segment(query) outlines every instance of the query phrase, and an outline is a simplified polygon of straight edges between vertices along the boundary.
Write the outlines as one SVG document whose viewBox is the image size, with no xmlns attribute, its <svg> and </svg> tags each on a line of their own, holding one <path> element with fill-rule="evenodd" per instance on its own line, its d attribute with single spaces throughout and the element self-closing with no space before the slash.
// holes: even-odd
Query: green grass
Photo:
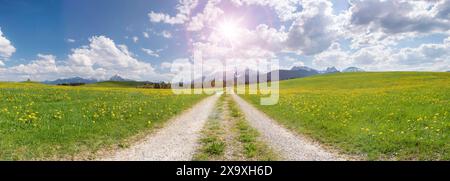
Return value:
<svg viewBox="0 0 450 181">
<path fill-rule="evenodd" d="M 97 151 L 113 146 L 126 147 L 128 139 L 151 130 L 156 127 L 161 126 L 165 121 L 184 110 L 190 107 L 204 97 L 204 95 L 175 95 L 169 90 L 136 89 L 101 87 L 74 87 L 52 86 L 35 83 L 0 83 L 0 160 L 35 160 L 58 159 L 89 159 L 94 157 Z"/>
<path fill-rule="evenodd" d="M 374 160 L 394 159 L 399 160 L 450 160 L 450 73 L 410 72 L 381 72 L 377 73 L 343 73 L 315 76 L 306 78 L 289 80 L 280 82 L 280 99 L 278 104 L 273 106 L 259 106 L 260 96 L 256 95 L 248 95 L 242 96 L 263 111 L 287 127 L 300 133 L 308 135 L 328 145 L 334 146 L 346 153 L 362 155 L 367 159 Z"/>
<path fill-rule="evenodd" d="M 250 126 L 245 119 L 244 116 L 237 107 L 234 101 L 228 99 L 229 103 L 229 108 L 231 112 L 231 116 L 236 120 L 236 124 L 235 124 L 238 135 L 236 142 L 237 141 L 241 143 L 243 147 L 243 153 L 247 159 L 252 160 L 269 161 L 278 159 L 278 156 L 262 141 L 259 138 L 260 135 L 258 131 Z M 229 97 L 226 98 L 230 99 Z"/>
<path fill-rule="evenodd" d="M 215 110 L 207 122 L 202 131 L 202 137 L 200 141 L 201 146 L 198 151 L 194 154 L 193 160 L 199 161 L 216 160 L 221 160 L 225 152 L 226 144 L 224 138 L 223 138 L 225 133 L 221 123 L 221 119 L 220 115 L 223 111 L 222 106 L 223 108 L 223 102 L 224 98 L 222 95 L 219 99 Z"/>
</svg>

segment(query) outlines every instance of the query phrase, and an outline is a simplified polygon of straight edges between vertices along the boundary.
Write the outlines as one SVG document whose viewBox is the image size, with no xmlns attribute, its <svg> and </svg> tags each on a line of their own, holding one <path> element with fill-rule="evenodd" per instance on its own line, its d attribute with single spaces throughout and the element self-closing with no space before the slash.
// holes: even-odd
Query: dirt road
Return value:
<svg viewBox="0 0 450 181">
<path fill-rule="evenodd" d="M 214 108 L 215 104 L 219 97 L 219 95 L 214 95 L 207 98 L 196 105 L 194 107 L 168 122 L 164 127 L 137 143 L 126 149 L 117 151 L 114 155 L 107 157 L 101 160 L 125 160 L 142 161 L 146 160 L 157 161 L 180 161 L 191 160 L 194 153 L 197 147 L 200 131 Z"/>
<path fill-rule="evenodd" d="M 306 138 L 292 132 L 281 126 L 273 120 L 268 117 L 263 113 L 255 108 L 250 104 L 245 101 L 237 95 L 232 95 L 233 99 L 237 102 L 241 110 L 252 127 L 256 128 L 261 134 L 266 142 L 281 155 L 284 160 L 297 160 L 301 161 L 324 160 L 344 160 L 342 157 L 332 153 L 324 149 L 317 143 L 315 143 Z"/>
</svg>

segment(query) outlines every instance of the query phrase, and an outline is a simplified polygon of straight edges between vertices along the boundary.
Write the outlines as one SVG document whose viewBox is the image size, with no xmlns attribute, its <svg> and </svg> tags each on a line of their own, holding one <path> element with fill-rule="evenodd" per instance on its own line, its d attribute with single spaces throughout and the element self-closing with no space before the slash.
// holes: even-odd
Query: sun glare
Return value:
<svg viewBox="0 0 450 181">
<path fill-rule="evenodd" d="M 233 41 L 237 39 L 239 36 L 239 25 L 235 22 L 227 20 L 221 23 L 218 28 L 218 31 L 222 37 L 223 37 L 229 41 Z"/>
</svg>

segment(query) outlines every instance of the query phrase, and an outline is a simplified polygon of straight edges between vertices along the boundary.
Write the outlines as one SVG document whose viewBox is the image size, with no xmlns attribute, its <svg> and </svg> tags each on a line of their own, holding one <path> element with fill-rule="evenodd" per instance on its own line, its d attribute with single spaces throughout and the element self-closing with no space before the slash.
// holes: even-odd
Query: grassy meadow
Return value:
<svg viewBox="0 0 450 181">
<path fill-rule="evenodd" d="M 288 80 L 280 82 L 280 99 L 278 104 L 273 106 L 260 106 L 259 101 L 259 95 L 248 95 L 242 96 L 261 110 L 287 127 L 298 132 L 309 136 L 327 145 L 337 148 L 346 153 L 361 155 L 364 159 L 375 160 L 450 160 L 450 73 L 406 72 L 387 72 L 385 73 L 341 73 L 315 76 L 306 78 Z"/>
<path fill-rule="evenodd" d="M 0 160 L 31 160 L 64 159 L 92 159 L 99 150 L 110 147 L 126 147 L 128 138 L 150 131 L 154 128 L 159 126 L 167 120 L 183 111 L 202 99 L 205 95 L 174 95 L 170 90 L 140 89 L 132 88 L 128 85 L 116 86 L 110 86 L 117 83 L 108 82 L 104 88 L 100 85 L 72 87 L 53 86 L 36 83 L 0 83 Z"/>
</svg>

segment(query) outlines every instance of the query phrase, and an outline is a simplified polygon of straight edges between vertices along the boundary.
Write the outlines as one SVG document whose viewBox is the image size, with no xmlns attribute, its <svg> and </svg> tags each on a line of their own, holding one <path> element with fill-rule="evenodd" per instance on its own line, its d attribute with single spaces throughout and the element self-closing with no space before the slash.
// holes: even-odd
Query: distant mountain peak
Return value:
<svg viewBox="0 0 450 181">
<path fill-rule="evenodd" d="M 357 67 L 349 67 L 345 69 L 344 68 L 343 72 L 364 72 L 366 71 L 362 69 Z"/>
<path fill-rule="evenodd" d="M 115 81 L 120 82 L 125 81 L 129 81 L 129 80 L 124 78 L 117 74 L 113 76 L 108 80 L 111 81 Z"/>
<path fill-rule="evenodd" d="M 305 66 L 295 66 L 291 68 L 291 70 L 296 71 L 304 70 L 305 71 L 315 71 L 315 70 L 309 67 Z"/>
<path fill-rule="evenodd" d="M 328 67 L 325 71 L 325 73 L 331 73 L 340 72 L 337 68 L 333 66 L 334 67 Z"/>
<path fill-rule="evenodd" d="M 48 84 L 55 84 L 53 85 L 62 84 L 81 83 L 85 83 L 86 84 L 99 82 L 95 79 L 85 79 L 78 76 L 75 77 L 62 79 L 58 79 L 53 81 L 48 81 L 48 80 L 43 82 L 43 83 Z"/>
</svg>

